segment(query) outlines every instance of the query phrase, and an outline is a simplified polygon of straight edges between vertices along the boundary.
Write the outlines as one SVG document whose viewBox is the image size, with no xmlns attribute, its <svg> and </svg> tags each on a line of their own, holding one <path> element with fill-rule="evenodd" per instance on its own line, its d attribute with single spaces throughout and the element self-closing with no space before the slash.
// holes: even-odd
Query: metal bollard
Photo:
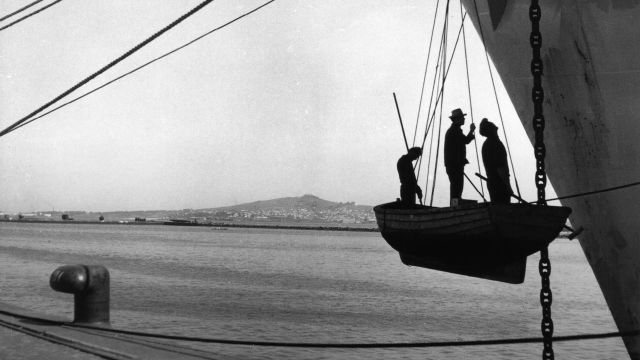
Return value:
<svg viewBox="0 0 640 360">
<path fill-rule="evenodd" d="M 74 323 L 106 326 L 110 326 L 109 306 L 110 288 L 110 278 L 108 270 L 104 266 L 98 265 L 66 265 L 58 268 L 51 274 L 50 281 L 51 288 L 57 291 L 74 294 Z"/>
</svg>

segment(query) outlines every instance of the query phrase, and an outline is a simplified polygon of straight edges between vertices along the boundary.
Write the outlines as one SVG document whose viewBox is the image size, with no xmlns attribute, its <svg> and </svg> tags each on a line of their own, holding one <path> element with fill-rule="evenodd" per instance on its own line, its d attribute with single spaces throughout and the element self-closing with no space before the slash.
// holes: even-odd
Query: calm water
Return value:
<svg viewBox="0 0 640 360">
<path fill-rule="evenodd" d="M 73 295 L 56 293 L 47 286 L 50 273 L 60 265 L 81 263 L 105 265 L 111 273 L 111 316 L 113 327 L 162 333 L 244 340 L 319 342 L 416 342 L 540 336 L 539 276 L 537 272 L 537 255 L 529 258 L 526 281 L 521 285 L 510 285 L 406 266 L 377 233 L 227 229 L 155 226 L 37 224 L 0 223 L 0 301 L 55 315 L 73 316 Z M 551 245 L 553 304 L 552 309 L 556 335 L 616 331 L 613 321 L 578 243 L 560 239 Z M 314 359 L 540 359 L 542 344 L 430 349 L 290 349 L 221 345 L 186 344 L 230 357 L 261 359 L 299 358 Z M 626 359 L 627 355 L 620 338 L 577 342 L 554 342 L 556 359 Z"/>
</svg>

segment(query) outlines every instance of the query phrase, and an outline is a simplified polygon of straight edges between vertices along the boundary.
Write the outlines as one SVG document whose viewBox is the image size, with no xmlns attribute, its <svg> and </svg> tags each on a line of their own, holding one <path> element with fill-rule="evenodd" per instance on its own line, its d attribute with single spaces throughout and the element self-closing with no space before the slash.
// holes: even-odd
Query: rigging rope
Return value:
<svg viewBox="0 0 640 360">
<path fill-rule="evenodd" d="M 35 15 L 58 3 L 62 1 L 63 0 L 57 0 L 39 9 L 20 18 L 4 26 L 0 27 L 0 31 L 4 30 L 23 21 L 30 17 Z M 7 17 L 11 16 L 11 14 L 1 19 L 3 20 Z"/>
<path fill-rule="evenodd" d="M 466 33 L 464 27 L 464 19 L 462 22 L 462 28 L 463 44 L 465 64 L 468 93 L 471 122 L 474 125 L 473 105 L 471 91 L 469 69 L 467 49 L 466 38 Z M 474 138 L 474 142 L 478 172 L 478 173 L 482 175 L 482 169 L 479 157 L 478 145 L 476 136 Z M 484 186 L 482 181 L 480 181 L 480 193 L 483 200 L 485 196 L 484 191 Z M 462 0 L 460 0 L 460 11 L 461 17 L 463 20 L 466 14 L 465 12 L 463 17 L 463 12 Z M 471 180 L 467 178 L 471 183 L 475 188 L 475 186 Z"/>
<path fill-rule="evenodd" d="M 215 32 L 230 25 L 235 22 L 263 8 L 277 0 L 270 0 L 263 4 L 207 32 L 184 44 L 168 52 L 145 63 L 119 76 L 88 92 L 46 112 L 36 117 L 32 118 L 18 126 L 15 127 L 12 131 L 20 128 L 59 109 L 71 104 L 125 77 L 134 73 L 143 68 L 176 52 L 185 48 L 190 45 Z"/>
<path fill-rule="evenodd" d="M 439 7 L 440 0 L 437 0 L 430 37 L 429 43 L 426 63 L 424 71 L 421 90 L 418 108 L 416 119 L 416 123 L 414 131 L 413 146 L 415 147 L 416 138 L 417 134 L 419 120 L 422 104 L 424 93 L 425 86 L 431 51 L 433 40 L 434 31 Z"/>
<path fill-rule="evenodd" d="M 44 0 L 36 0 L 11 13 L 4 16 L 0 18 L 0 22 L 6 20 L 6 19 L 15 15 L 37 4 L 43 1 Z"/>
<path fill-rule="evenodd" d="M 563 196 L 549 199 L 544 200 L 547 201 L 561 200 L 578 197 L 596 194 L 612 191 L 621 189 L 640 185 L 640 181 L 636 182 L 635 182 L 619 186 L 611 187 L 593 191 L 586 192 Z"/>
<path fill-rule="evenodd" d="M 427 113 L 427 120 L 425 126 L 425 130 L 423 140 L 421 146 L 423 148 L 427 138 L 429 131 L 431 123 L 431 112 L 434 102 L 434 98 L 436 98 L 436 109 L 439 96 L 434 96 L 436 88 L 441 71 L 443 71 L 443 67 L 439 65 L 442 52 L 443 43 L 441 38 L 437 56 L 436 57 L 437 61 L 431 87 L 431 94 L 428 108 Z M 419 160 L 418 165 L 417 180 L 419 177 L 422 161 L 422 156 Z M 428 175 L 427 178 L 425 188 L 426 190 L 428 187 Z M 434 116 L 435 114 L 435 107 L 434 109 Z M 430 147 L 433 145 L 431 143 Z M 426 170 L 429 171 L 429 168 Z M 426 200 L 426 194 L 425 197 Z"/>
<path fill-rule="evenodd" d="M 427 113 L 431 115 L 426 124 L 424 135 L 421 147 L 424 148 L 429 132 L 435 120 L 435 116 L 438 109 L 438 104 L 442 105 L 443 101 L 442 97 L 444 92 L 444 82 L 445 82 L 452 64 L 455 53 L 461 36 L 462 28 L 462 24 L 461 25 L 457 35 L 449 62 L 446 65 L 446 71 L 442 74 L 445 63 L 439 63 L 436 67 L 436 73 L 435 73 L 431 91 L 432 95 Z M 434 97 L 434 93 L 435 87 L 438 82 L 438 76 L 442 75 L 443 77 L 443 85 Z M 438 55 L 439 59 L 441 56 L 442 50 L 445 46 L 444 39 L 441 43 L 440 49 Z M 422 161 L 422 157 L 420 157 L 418 165 L 418 177 L 419 175 Z M 433 102 L 435 96 L 435 106 L 433 108 L 433 113 L 431 110 Z M 427 176 L 425 188 L 426 190 L 428 187 L 428 176 Z M 437 164 L 437 160 L 434 166 L 434 183 L 435 181 L 435 167 Z M 466 12 L 462 18 L 462 22 L 466 19 Z M 440 121 L 442 114 L 442 107 L 440 110 Z M 426 191 L 424 195 L 425 203 L 426 201 Z M 433 132 L 431 140 L 433 142 Z M 443 34 L 444 36 L 444 29 Z M 428 172 L 429 174 L 429 167 Z"/>
<path fill-rule="evenodd" d="M 509 158 L 510 163 L 513 173 L 517 192 L 519 197 L 522 197 L 520 192 L 519 185 L 517 177 L 510 150 L 510 148 L 501 110 L 500 103 L 498 100 L 498 97 L 492 70 L 485 41 L 484 34 L 481 22 L 476 0 L 473 0 L 478 26 L 479 31 L 481 36 L 482 43 L 485 50 L 485 56 L 490 76 L 495 98 L 498 111 L 501 123 L 507 151 Z"/>
<path fill-rule="evenodd" d="M 432 94 L 427 114 L 431 114 L 426 123 L 424 135 L 421 147 L 424 148 L 429 132 L 429 130 L 435 119 L 438 103 L 441 103 L 441 98 L 445 89 L 441 87 L 438 93 L 434 95 L 436 86 L 438 82 L 438 77 L 441 76 L 441 72 L 444 68 L 444 65 L 439 62 L 436 66 L 436 72 L 434 75 L 431 92 Z M 453 55 L 455 55 L 460 38 L 462 29 L 462 25 L 458 32 L 450 60 L 446 67 L 446 71 L 444 74 L 445 81 L 450 69 L 453 61 Z M 441 58 L 442 51 L 444 44 L 441 38 L 441 42 L 437 58 Z M 422 160 L 422 156 L 418 162 L 417 178 L 419 178 Z M 436 103 L 432 114 L 431 110 L 434 98 Z M 426 190 L 428 187 L 428 176 L 427 176 L 425 188 Z M 462 19 L 463 23 L 466 17 L 466 13 Z M 424 195 L 425 203 L 426 201 L 426 191 Z M 429 167 L 427 171 L 429 172 Z"/>
<path fill-rule="evenodd" d="M 437 175 L 437 167 L 439 155 L 440 143 L 441 139 L 442 117 L 442 113 L 444 94 L 444 89 L 446 78 L 446 72 L 442 70 L 442 85 L 440 90 L 440 94 L 442 94 L 440 105 L 440 118 L 438 130 L 438 135 L 435 161 L 432 186 L 430 205 L 431 207 L 433 204 L 435 187 L 436 183 Z M 441 65 L 443 67 L 447 64 L 446 57 L 447 50 L 448 28 L 448 16 L 449 12 L 450 0 L 447 0 L 444 25 L 443 30 L 443 47 Z M 437 107 L 437 100 L 436 105 Z M 435 115 L 435 109 L 434 112 Z"/>
<path fill-rule="evenodd" d="M 200 10 L 213 1 L 214 0 L 205 0 L 191 10 L 140 43 L 119 57 L 89 76 L 40 107 L 0 132 L 0 137 L 1 137 L 14 130 L 14 128 L 28 120 L 30 118 L 41 112 L 63 98 L 114 66 L 140 49 L 163 34 Z"/>
<path fill-rule="evenodd" d="M 427 111 L 427 120 L 425 126 L 425 131 L 421 147 L 423 148 L 426 141 L 431 123 L 430 116 L 434 100 L 436 97 L 436 108 L 434 108 L 434 116 L 439 97 L 434 96 L 435 91 L 441 72 L 444 71 L 444 67 L 440 65 L 440 60 L 444 43 L 442 42 L 442 34 L 439 46 L 435 70 L 431 87 L 431 93 L 428 110 Z M 423 194 L 423 203 L 427 203 L 426 202 L 428 192 L 430 168 L 431 163 L 433 146 L 434 130 L 431 133 L 431 141 L 429 146 L 429 150 L 427 166 L 427 172 L 425 182 L 425 190 Z M 420 179 L 419 178 L 423 157 L 420 157 L 418 164 L 418 168 L 416 180 Z"/>
<path fill-rule="evenodd" d="M 3 310 L 0 310 L 1 314 L 36 322 L 73 328 L 87 329 L 110 333 L 160 339 L 207 343 L 272 347 L 307 348 L 412 348 L 445 347 L 480 346 L 536 343 L 543 342 L 545 338 L 535 337 L 507 338 L 479 340 L 466 340 L 419 342 L 373 343 L 320 343 L 244 340 L 240 340 L 200 337 L 172 335 L 145 332 L 77 324 L 34 317 Z M 555 337 L 555 341 L 577 341 L 621 337 L 628 337 L 640 335 L 640 329 L 621 332 L 614 332 L 568 335 Z"/>
</svg>

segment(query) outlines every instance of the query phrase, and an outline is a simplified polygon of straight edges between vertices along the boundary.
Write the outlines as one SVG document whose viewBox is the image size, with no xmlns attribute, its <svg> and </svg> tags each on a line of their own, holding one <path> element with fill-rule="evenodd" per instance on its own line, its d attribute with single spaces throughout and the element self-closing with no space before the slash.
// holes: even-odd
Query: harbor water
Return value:
<svg viewBox="0 0 640 360">
<path fill-rule="evenodd" d="M 69 264 L 101 264 L 109 269 L 111 276 L 111 319 L 114 328 L 166 334 L 255 341 L 362 343 L 417 342 L 490 339 L 540 336 L 541 309 L 539 301 L 540 281 L 537 255 L 529 257 L 525 284 L 514 285 L 405 266 L 378 233 L 327 231 L 163 226 L 159 225 L 48 224 L 0 222 L 0 301 L 51 315 L 73 317 L 73 295 L 53 292 L 49 287 L 49 274 L 59 266 Z M 552 264 L 553 315 L 555 336 L 617 331 L 594 277 L 577 241 L 558 239 L 549 247 Z M 541 357 L 542 344 L 526 344 L 464 347 L 393 349 L 314 349 L 202 344 L 181 342 L 177 345 L 207 350 L 223 358 L 269 359 L 536 359 Z M 556 359 L 628 359 L 620 338 L 554 343 Z"/>
</svg>

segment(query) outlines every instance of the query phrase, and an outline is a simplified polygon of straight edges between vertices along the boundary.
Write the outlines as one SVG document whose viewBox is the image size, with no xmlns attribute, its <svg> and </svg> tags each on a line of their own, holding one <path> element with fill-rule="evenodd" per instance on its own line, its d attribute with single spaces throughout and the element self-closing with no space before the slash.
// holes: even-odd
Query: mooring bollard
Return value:
<svg viewBox="0 0 640 360">
<path fill-rule="evenodd" d="M 50 281 L 51 288 L 57 291 L 74 294 L 74 323 L 106 326 L 110 326 L 109 306 L 110 288 L 110 279 L 108 270 L 104 266 L 98 265 L 66 265 L 58 268 L 51 274 Z"/>
</svg>

